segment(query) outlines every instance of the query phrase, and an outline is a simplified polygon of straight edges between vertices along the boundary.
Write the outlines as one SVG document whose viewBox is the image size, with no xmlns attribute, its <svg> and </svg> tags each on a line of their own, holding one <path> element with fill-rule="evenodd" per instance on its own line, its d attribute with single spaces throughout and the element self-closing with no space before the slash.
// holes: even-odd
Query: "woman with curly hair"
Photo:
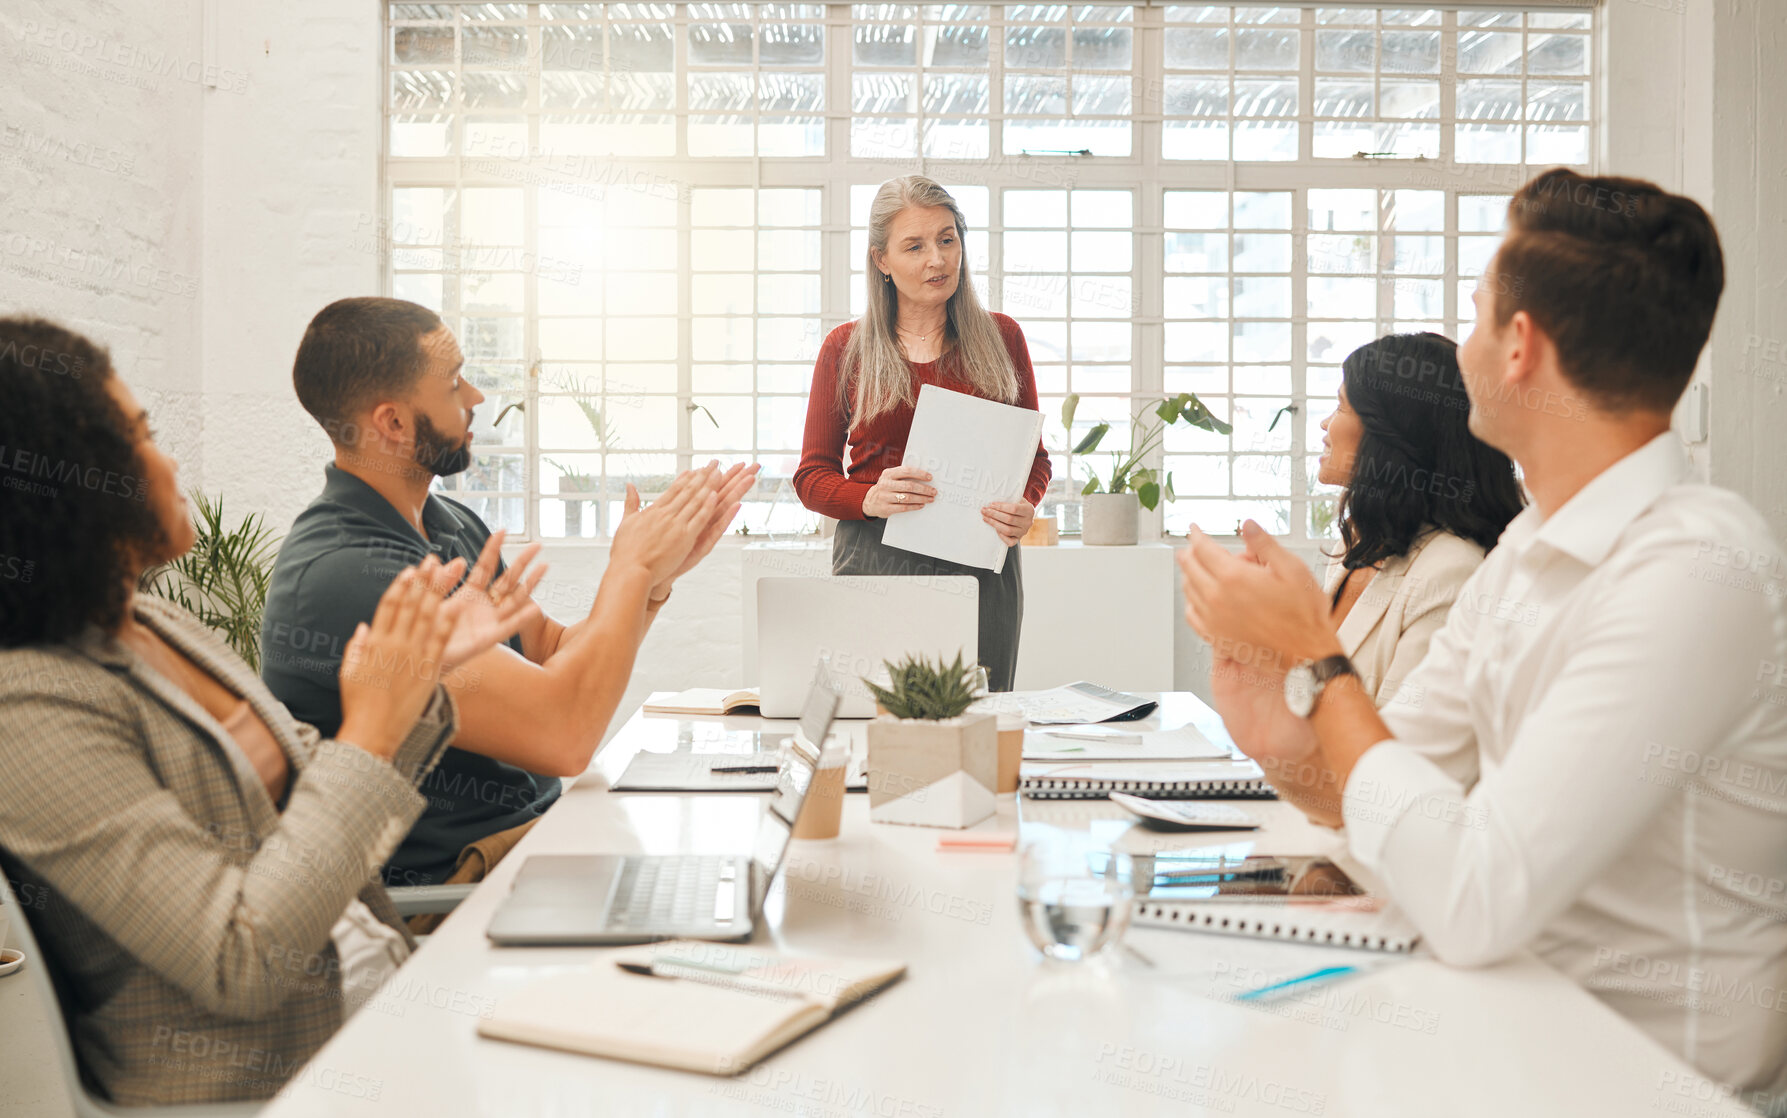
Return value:
<svg viewBox="0 0 1787 1118">
<path fill-rule="evenodd" d="M 185 552 L 195 539 L 173 461 L 156 446 L 144 411 L 94 342 L 44 320 L 0 318 L 0 688 L 0 861 L 11 879 L 50 899 L 30 917 L 60 988 L 85 1076 L 117 1104 L 191 1103 L 267 1097 L 280 1088 L 413 947 L 376 872 L 424 806 L 415 784 L 436 761 L 455 728 L 454 708 L 438 677 L 511 633 L 532 613 L 529 552 L 495 581 L 499 533 L 455 595 L 465 564 L 429 561 L 403 572 L 350 643 L 340 677 L 345 719 L 333 740 L 294 720 L 223 640 L 174 604 L 135 593 L 140 574 Z"/>
<path fill-rule="evenodd" d="M 1326 582 L 1339 635 L 1367 690 L 1380 707 L 1394 698 L 1403 679 L 1418 665 L 1456 602 L 1462 586 L 1525 503 L 1510 458 L 1476 438 L 1468 429 L 1469 405 L 1456 358 L 1456 343 L 1436 333 L 1386 335 L 1347 355 L 1336 410 L 1320 424 L 1325 433 L 1317 480 L 1345 487 L 1337 505 L 1341 547 L 1329 564 Z"/>
</svg>

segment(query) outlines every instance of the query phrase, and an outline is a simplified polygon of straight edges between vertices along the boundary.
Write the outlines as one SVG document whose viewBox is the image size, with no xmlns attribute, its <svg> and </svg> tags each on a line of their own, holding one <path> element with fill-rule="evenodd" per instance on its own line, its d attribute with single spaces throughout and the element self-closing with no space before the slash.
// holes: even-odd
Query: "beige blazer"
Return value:
<svg viewBox="0 0 1787 1118">
<path fill-rule="evenodd" d="M 441 689 L 391 764 L 296 722 L 228 645 L 190 614 L 161 599 L 138 597 L 134 615 L 250 704 L 271 730 L 292 768 L 286 809 L 279 813 L 247 758 L 203 707 L 131 652 L 95 629 L 67 644 L 0 650 L 0 860 L 15 881 L 34 886 L 47 900 L 29 914 L 55 978 L 85 1074 L 112 1100 L 127 1104 L 206 1102 L 266 1097 L 286 1082 L 338 1027 L 343 1015 L 332 927 L 356 896 L 385 924 L 404 928 L 379 881 L 379 870 L 425 805 L 415 785 L 438 758 L 456 727 L 452 701 Z"/>
<path fill-rule="evenodd" d="M 1369 583 L 1340 626 L 1337 634 L 1376 705 L 1382 707 L 1395 697 L 1403 681 L 1423 659 L 1433 636 L 1443 627 L 1460 588 L 1481 563 L 1486 553 L 1479 545 L 1452 534 L 1430 530 L 1407 554 L 1389 559 Z M 1329 561 L 1324 584 L 1330 598 L 1346 572 L 1337 558 Z"/>
</svg>

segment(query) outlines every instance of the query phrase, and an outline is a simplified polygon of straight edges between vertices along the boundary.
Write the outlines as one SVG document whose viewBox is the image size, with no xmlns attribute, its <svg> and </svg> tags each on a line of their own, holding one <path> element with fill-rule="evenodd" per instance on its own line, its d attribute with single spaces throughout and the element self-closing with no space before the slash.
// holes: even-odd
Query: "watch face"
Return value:
<svg viewBox="0 0 1787 1118">
<path fill-rule="evenodd" d="M 1307 718 L 1313 710 L 1318 687 L 1311 664 L 1304 663 L 1295 666 L 1287 672 L 1284 685 L 1284 693 L 1287 706 L 1293 714 L 1300 718 Z"/>
</svg>

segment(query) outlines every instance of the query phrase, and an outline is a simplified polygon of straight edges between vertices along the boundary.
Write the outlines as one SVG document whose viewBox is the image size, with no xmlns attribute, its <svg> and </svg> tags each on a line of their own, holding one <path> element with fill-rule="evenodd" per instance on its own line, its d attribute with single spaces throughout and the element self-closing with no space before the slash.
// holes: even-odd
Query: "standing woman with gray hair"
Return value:
<svg viewBox="0 0 1787 1118">
<path fill-rule="evenodd" d="M 806 508 L 839 520 L 834 542 L 834 575 L 970 575 L 979 579 L 979 659 L 993 691 L 1012 689 L 1022 613 L 1022 585 L 1017 543 L 1031 524 L 1052 472 L 1041 440 L 1021 499 L 984 505 L 981 517 L 1010 548 L 1002 570 L 996 573 L 886 546 L 881 539 L 887 518 L 923 507 L 937 497 L 930 474 L 915 466 L 901 466 L 920 385 L 929 384 L 1033 410 L 1039 408 L 1034 373 L 1023 334 L 1012 318 L 984 310 L 970 281 L 963 249 L 965 222 L 953 197 L 933 180 L 910 175 L 884 183 L 871 206 L 867 260 L 868 300 L 864 317 L 830 332 L 817 358 L 795 488 Z"/>
</svg>

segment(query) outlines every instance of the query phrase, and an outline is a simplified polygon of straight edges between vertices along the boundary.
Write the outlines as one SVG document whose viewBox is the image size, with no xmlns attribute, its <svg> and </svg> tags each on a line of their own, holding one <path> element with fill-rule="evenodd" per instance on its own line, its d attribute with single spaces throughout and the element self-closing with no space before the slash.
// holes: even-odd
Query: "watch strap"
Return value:
<svg viewBox="0 0 1787 1118">
<path fill-rule="evenodd" d="M 1310 670 L 1318 687 L 1344 675 L 1358 675 L 1357 670 L 1345 654 L 1336 654 L 1311 663 Z"/>
</svg>

